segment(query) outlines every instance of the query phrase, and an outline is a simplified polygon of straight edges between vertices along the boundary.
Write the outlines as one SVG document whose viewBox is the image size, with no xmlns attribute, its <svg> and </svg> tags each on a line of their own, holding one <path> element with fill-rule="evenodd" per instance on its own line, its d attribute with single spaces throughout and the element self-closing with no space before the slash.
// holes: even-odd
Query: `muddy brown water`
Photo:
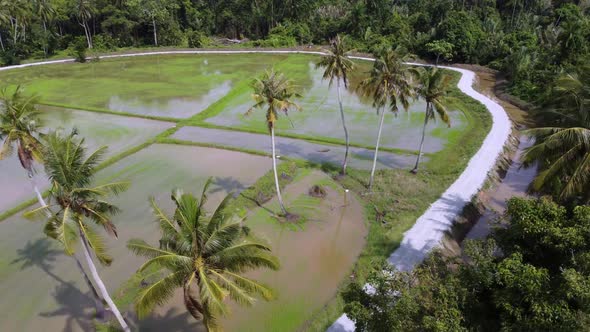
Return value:
<svg viewBox="0 0 590 332">
<path fill-rule="evenodd" d="M 268 283 L 279 291 L 278 300 L 268 303 L 260 302 L 251 308 L 234 308 L 234 315 L 223 321 L 229 331 L 259 331 L 267 324 L 276 324 L 290 318 L 279 314 L 290 313 L 297 317 L 308 317 L 335 295 L 338 284 L 346 278 L 363 246 L 366 233 L 361 205 L 353 199 L 343 208 L 343 195 L 330 188 L 328 197 L 320 206 L 317 218 L 307 221 L 303 230 L 293 230 L 281 227 L 274 221 L 251 222 L 254 232 L 269 240 L 273 249 L 281 260 L 282 268 L 279 272 L 259 271 L 252 275 Z M 135 256 L 124 247 L 129 238 L 142 238 L 151 243 L 157 243 L 158 233 L 147 200 L 152 193 L 164 209 L 170 213 L 173 207 L 169 199 L 170 191 L 176 186 L 198 194 L 209 175 L 216 177 L 209 203 L 214 207 L 229 190 L 243 190 L 268 171 L 271 163 L 269 158 L 218 149 L 168 145 L 154 145 L 115 164 L 99 173 L 98 178 L 104 180 L 131 180 L 132 188 L 113 200 L 124 211 L 114 219 L 118 229 L 119 239 L 108 239 L 108 247 L 115 260 L 110 267 L 99 267 L 99 272 L 112 295 L 136 270 L 144 260 Z M 42 233 L 43 223 L 25 221 L 18 215 L 0 223 L 0 291 L 3 295 L 0 301 L 0 331 L 92 331 L 91 322 L 93 306 L 90 294 L 72 260 L 64 255 L 56 244 L 46 239 Z M 138 324 L 131 323 L 142 331 L 181 331 L 202 329 L 185 311 L 180 296 Z M 285 195 L 287 202 L 307 191 L 313 182 L 323 177 L 313 174 L 286 188 Z M 290 321 L 294 329 L 303 323 L 300 318 Z M 291 304 L 292 312 L 280 310 Z"/>
<path fill-rule="evenodd" d="M 482 239 L 489 235 L 496 219 L 504 213 L 506 209 L 506 201 L 512 197 L 526 197 L 528 187 L 535 177 L 537 173 L 537 168 L 533 166 L 529 168 L 522 168 L 521 158 L 525 149 L 533 144 L 533 140 L 525 136 L 520 136 L 520 143 L 509 168 L 503 180 L 494 187 L 490 192 L 485 194 L 486 210 L 474 225 L 467 235 L 465 239 Z"/>
</svg>

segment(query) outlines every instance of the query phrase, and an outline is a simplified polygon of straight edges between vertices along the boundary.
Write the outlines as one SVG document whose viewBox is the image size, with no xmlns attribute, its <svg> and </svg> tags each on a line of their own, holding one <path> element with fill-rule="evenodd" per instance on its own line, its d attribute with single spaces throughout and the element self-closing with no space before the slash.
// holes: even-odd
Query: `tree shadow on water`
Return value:
<svg viewBox="0 0 590 332">
<path fill-rule="evenodd" d="M 55 298 L 58 308 L 50 312 L 43 312 L 38 315 L 42 317 L 50 318 L 63 316 L 64 324 L 63 332 L 84 331 L 92 331 L 94 328 L 92 313 L 94 312 L 94 305 L 92 297 L 89 292 L 85 294 L 80 291 L 72 282 L 66 282 L 57 285 L 51 295 Z"/>
<path fill-rule="evenodd" d="M 32 267 L 37 267 L 60 283 L 67 283 L 53 272 L 53 265 L 59 256 L 63 255 L 63 252 L 54 248 L 49 240 L 44 238 L 39 238 L 33 242 L 29 240 L 23 248 L 17 250 L 18 257 L 11 262 L 11 264 L 22 264 L 20 268 L 22 270 L 28 269 Z"/>
<path fill-rule="evenodd" d="M 136 324 L 138 327 L 138 331 L 143 332 L 158 332 L 162 331 L 171 332 L 181 332 L 186 331 L 205 332 L 206 330 L 202 323 L 197 321 L 187 312 L 178 308 L 169 308 L 166 313 L 162 315 L 155 314 L 143 319 Z"/>
<path fill-rule="evenodd" d="M 229 176 L 230 177 L 215 177 L 213 182 L 215 186 L 209 193 L 215 193 L 223 191 L 228 192 L 233 192 L 235 193 L 243 191 L 246 188 L 242 182 L 233 177 Z"/>
</svg>

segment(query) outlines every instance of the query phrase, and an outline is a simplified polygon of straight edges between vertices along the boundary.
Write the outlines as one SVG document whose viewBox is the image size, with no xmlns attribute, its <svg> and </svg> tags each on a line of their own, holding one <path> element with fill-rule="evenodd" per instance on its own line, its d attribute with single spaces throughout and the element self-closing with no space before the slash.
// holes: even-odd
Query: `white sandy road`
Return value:
<svg viewBox="0 0 590 332">
<path fill-rule="evenodd" d="M 511 131 L 511 123 L 504 109 L 496 102 L 474 90 L 472 86 L 475 78 L 475 73 L 468 70 L 441 66 L 439 67 L 459 72 L 463 75 L 458 84 L 459 90 L 484 104 L 492 116 L 493 124 L 491 129 L 477 153 L 472 157 L 464 171 L 454 183 L 429 208 L 416 222 L 413 227 L 404 234 L 404 238 L 399 248 L 392 253 L 388 260 L 393 266 L 402 271 L 410 270 L 417 264 L 423 261 L 426 255 L 434 248 L 439 245 L 445 233 L 450 230 L 456 217 L 460 214 L 464 206 L 470 202 L 474 195 L 479 192 L 502 152 Z M 191 50 L 189 51 L 166 51 L 100 56 L 104 59 L 110 58 L 175 54 L 243 54 L 256 53 L 279 54 L 302 54 L 325 55 L 321 52 L 301 51 L 265 51 L 245 50 L 227 51 L 223 50 L 215 51 L 207 51 Z M 349 332 L 354 331 L 354 323 L 343 314 L 327 331 L 332 332 Z M 0 71 L 42 65 L 72 62 L 72 59 L 65 59 L 32 63 L 0 68 Z M 361 60 L 374 61 L 370 58 L 352 57 Z"/>
</svg>

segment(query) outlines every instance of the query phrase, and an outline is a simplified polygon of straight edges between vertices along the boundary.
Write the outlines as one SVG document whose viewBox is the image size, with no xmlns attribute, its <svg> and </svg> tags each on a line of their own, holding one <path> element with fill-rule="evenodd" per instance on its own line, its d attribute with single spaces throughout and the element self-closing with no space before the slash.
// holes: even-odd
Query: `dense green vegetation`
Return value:
<svg viewBox="0 0 590 332">
<path fill-rule="evenodd" d="M 529 199 L 513 198 L 508 203 L 508 210 L 501 227 L 494 231 L 491 237 L 484 241 L 468 242 L 465 252 L 466 262 L 461 258 L 446 258 L 438 253 L 433 254 L 423 265 L 409 273 L 395 273 L 385 265 L 375 270 L 369 279 L 376 291 L 371 296 L 365 292 L 362 284 L 351 284 L 343 295 L 347 302 L 344 310 L 357 322 L 357 331 L 583 331 L 587 329 L 590 313 L 588 283 L 590 279 L 589 263 L 590 245 L 590 207 L 583 205 L 570 210 L 545 199 Z"/>
<path fill-rule="evenodd" d="M 569 70 L 588 61 L 590 30 L 589 7 L 586 1 L 500 0 L 473 1 L 457 0 L 382 0 L 364 1 L 342 0 L 261 1 L 235 0 L 208 1 L 194 0 L 5 0 L 0 3 L 0 43 L 4 64 L 11 64 L 28 57 L 40 58 L 66 52 L 73 55 L 80 55 L 80 39 L 88 47 L 101 51 L 127 47 L 163 46 L 198 47 L 216 46 L 214 36 L 251 40 L 246 46 L 288 47 L 307 43 L 324 44 L 338 33 L 348 35 L 356 51 L 374 52 L 390 45 L 398 45 L 421 57 L 431 59 L 482 64 L 503 70 L 511 80 L 511 92 L 529 101 L 542 97 L 560 72 Z"/>
</svg>

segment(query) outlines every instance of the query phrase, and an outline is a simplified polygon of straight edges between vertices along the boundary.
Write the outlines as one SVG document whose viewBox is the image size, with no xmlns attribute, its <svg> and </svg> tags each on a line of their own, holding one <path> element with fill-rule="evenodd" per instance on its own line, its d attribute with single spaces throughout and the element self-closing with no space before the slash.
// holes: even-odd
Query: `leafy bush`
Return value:
<svg viewBox="0 0 590 332">
<path fill-rule="evenodd" d="M 188 47 L 193 48 L 201 48 L 210 45 L 210 40 L 203 32 L 199 31 L 187 30 L 186 35 L 188 43 Z"/>
<path fill-rule="evenodd" d="M 69 48 L 69 52 L 68 53 L 75 58 L 75 61 L 82 63 L 86 62 L 87 41 L 85 37 L 77 37 L 72 43 Z"/>
<path fill-rule="evenodd" d="M 8 51 L 0 52 L 0 64 L 3 66 L 19 65 L 20 64 L 20 60 L 13 50 L 6 50 Z"/>
<path fill-rule="evenodd" d="M 93 37 L 93 48 L 97 50 L 105 51 L 109 51 L 117 49 L 119 45 L 119 41 L 116 39 L 107 34 L 99 34 Z"/>
</svg>

